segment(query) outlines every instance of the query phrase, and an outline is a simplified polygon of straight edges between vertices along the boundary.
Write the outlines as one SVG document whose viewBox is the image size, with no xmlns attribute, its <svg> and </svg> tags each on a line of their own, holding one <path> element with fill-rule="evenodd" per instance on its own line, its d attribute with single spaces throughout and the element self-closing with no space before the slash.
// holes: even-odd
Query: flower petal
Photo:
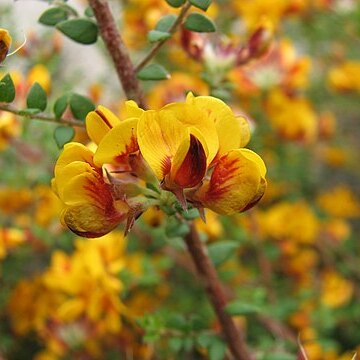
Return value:
<svg viewBox="0 0 360 360">
<path fill-rule="evenodd" d="M 250 135 L 249 127 L 247 121 L 243 117 L 236 118 L 229 106 L 219 99 L 209 96 L 201 96 L 195 97 L 190 92 L 187 97 L 187 103 L 194 104 L 207 113 L 209 118 L 215 125 L 219 141 L 218 158 L 230 150 L 245 146 Z"/>
<path fill-rule="evenodd" d="M 160 115 L 168 117 L 178 121 L 186 127 L 189 128 L 194 128 L 198 130 L 201 134 L 207 145 L 203 147 L 208 150 L 207 157 L 207 164 L 209 165 L 214 158 L 218 151 L 219 143 L 218 137 L 215 125 L 213 120 L 209 118 L 208 113 L 196 105 L 187 103 L 173 103 L 163 107 L 160 111 Z"/>
<path fill-rule="evenodd" d="M 94 162 L 97 166 L 101 166 L 104 164 L 112 164 L 123 163 L 127 156 L 131 153 L 138 151 L 139 147 L 138 146 L 136 134 L 137 130 L 138 118 L 131 118 L 126 120 L 122 121 L 104 136 L 97 149 L 94 156 Z"/>
<path fill-rule="evenodd" d="M 103 137 L 113 128 L 121 122 L 110 110 L 105 107 L 100 105 L 95 111 L 90 111 L 86 117 L 86 129 L 89 136 L 91 140 L 97 144 L 99 144 Z"/>
<path fill-rule="evenodd" d="M 230 151 L 218 160 L 215 166 L 210 180 L 205 182 L 201 188 L 194 194 L 194 200 L 200 202 L 201 205 L 207 207 L 216 212 L 222 214 L 232 214 L 244 211 L 251 205 L 260 200 L 266 186 L 265 179 L 261 176 L 264 171 L 258 158 L 243 149 L 239 149 Z"/>
<path fill-rule="evenodd" d="M 166 174 L 170 172 L 172 159 L 185 139 L 189 137 L 189 133 L 185 126 L 183 125 L 172 116 L 169 116 L 165 113 L 161 113 L 157 111 L 146 111 L 139 120 L 138 127 L 138 141 L 140 150 L 143 156 L 156 175 L 159 180 L 163 180 Z"/>
<path fill-rule="evenodd" d="M 83 203 L 83 204 L 66 208 L 63 212 L 61 219 L 63 224 L 67 226 L 72 231 L 77 235 L 91 238 L 103 236 L 113 230 L 121 221 L 125 220 L 127 215 L 126 211 L 126 204 L 123 202 L 124 210 L 123 212 L 113 209 L 113 213 L 106 212 L 102 209 L 91 203 Z"/>
<path fill-rule="evenodd" d="M 200 183 L 204 177 L 206 170 L 206 155 L 203 147 L 200 141 L 194 135 L 190 135 L 181 145 L 173 160 L 170 175 L 170 179 L 178 186 L 182 188 L 190 188 L 194 187 Z"/>
<path fill-rule="evenodd" d="M 54 171 L 56 178 L 59 172 L 67 165 L 74 161 L 82 161 L 88 163 L 93 167 L 93 155 L 94 155 L 92 151 L 82 144 L 74 142 L 69 143 L 64 145 L 64 150 L 60 155 L 56 163 Z"/>
</svg>

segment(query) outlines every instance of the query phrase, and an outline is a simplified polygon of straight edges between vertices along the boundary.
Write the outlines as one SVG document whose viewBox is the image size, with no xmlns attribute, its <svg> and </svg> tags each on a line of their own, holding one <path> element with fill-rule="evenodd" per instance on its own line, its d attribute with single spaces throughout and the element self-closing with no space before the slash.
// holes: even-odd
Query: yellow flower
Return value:
<svg viewBox="0 0 360 360">
<path fill-rule="evenodd" d="M 246 149 L 238 149 L 246 144 L 249 138 L 249 129 L 246 120 L 242 118 L 236 118 L 229 107 L 220 100 L 209 96 L 194 97 L 190 92 L 187 97 L 186 102 L 169 104 L 158 111 L 147 111 L 140 117 L 138 125 L 138 140 L 140 151 L 147 162 L 163 185 L 164 189 L 172 191 L 184 206 L 185 197 L 199 207 L 207 207 L 218 213 L 227 214 L 243 211 L 252 206 L 260 199 L 264 192 L 266 184 L 265 177 L 265 166 L 260 157 L 256 154 Z M 209 178 L 205 176 L 211 168 L 212 172 Z M 184 193 L 185 189 L 193 189 L 188 191 Z"/>
<path fill-rule="evenodd" d="M 245 23 L 248 28 L 253 29 L 261 18 L 265 17 L 269 19 L 276 27 L 282 19 L 282 17 L 295 12 L 298 12 L 304 8 L 305 4 L 305 0 L 247 0 L 243 1 L 234 1 L 234 8 L 240 15 L 244 20 Z"/>
<path fill-rule="evenodd" d="M 321 209 L 331 215 L 336 217 L 351 218 L 360 216 L 360 203 L 353 192 L 345 185 L 338 185 L 332 189 L 319 195 L 317 198 L 317 202 Z"/>
<path fill-rule="evenodd" d="M 309 72 L 311 63 L 308 57 L 298 55 L 295 47 L 291 41 L 287 39 L 282 39 L 279 43 L 275 43 L 269 52 L 260 59 L 249 64 L 235 69 L 230 74 L 230 80 L 236 84 L 236 90 L 242 96 L 249 96 L 258 94 L 262 90 L 268 90 L 276 87 L 280 87 L 288 90 L 301 89 L 306 87 L 308 83 Z"/>
<path fill-rule="evenodd" d="M 2 63 L 6 57 L 8 53 L 9 49 L 11 45 L 12 39 L 9 33 L 6 29 L 0 28 L 0 63 Z"/>
<path fill-rule="evenodd" d="M 354 290 L 353 285 L 351 281 L 347 280 L 339 274 L 333 270 L 329 270 L 322 273 L 321 302 L 325 305 L 331 308 L 336 308 L 348 303 L 351 299 Z"/>
<path fill-rule="evenodd" d="M 328 78 L 329 86 L 335 90 L 344 92 L 348 91 L 352 91 L 359 92 L 360 90 L 360 61 L 347 61 L 342 64 L 338 66 L 333 68 L 329 71 Z"/>
<path fill-rule="evenodd" d="M 318 220 L 308 204 L 301 202 L 294 203 L 282 202 L 273 206 L 268 210 L 265 213 L 263 217 L 263 223 L 266 233 L 273 238 L 279 240 L 290 240 L 305 244 L 314 242 L 318 234 L 319 228 Z"/>
<path fill-rule="evenodd" d="M 25 242 L 26 240 L 26 236 L 24 232 L 18 229 L 12 228 L 0 228 L 0 260 L 4 258 L 7 254 L 9 252 L 7 251 L 12 249 Z"/>
<path fill-rule="evenodd" d="M 31 86 L 36 82 L 38 82 L 47 93 L 49 93 L 51 88 L 51 77 L 49 71 L 45 65 L 41 64 L 36 64 L 38 65 L 33 66 L 28 73 L 27 77 L 27 81 L 30 87 Z"/>
<path fill-rule="evenodd" d="M 65 145 L 64 149 L 57 162 L 55 168 L 55 177 L 52 184 L 55 191 L 64 205 L 64 207 L 61 218 L 63 223 L 71 230 L 78 235 L 89 237 L 99 237 L 109 232 L 113 229 L 121 222 L 126 219 L 129 208 L 127 204 L 122 200 L 116 199 L 114 194 L 112 193 L 110 184 L 106 183 L 103 176 L 102 169 L 95 165 L 93 159 L 94 155 L 92 151 L 87 148 L 83 145 L 78 143 L 70 143 Z"/>
<path fill-rule="evenodd" d="M 13 114 L 5 112 L 0 111 L 0 151 L 4 150 L 6 148 L 13 138 L 17 137 L 20 133 L 21 129 L 19 124 L 16 118 Z"/>
<path fill-rule="evenodd" d="M 275 131 L 283 138 L 287 140 L 306 142 L 311 142 L 315 140 L 317 133 L 318 126 L 317 116 L 307 99 L 300 97 L 290 97 L 281 91 L 275 90 L 270 93 L 266 103 L 266 110 L 271 124 Z"/>
</svg>

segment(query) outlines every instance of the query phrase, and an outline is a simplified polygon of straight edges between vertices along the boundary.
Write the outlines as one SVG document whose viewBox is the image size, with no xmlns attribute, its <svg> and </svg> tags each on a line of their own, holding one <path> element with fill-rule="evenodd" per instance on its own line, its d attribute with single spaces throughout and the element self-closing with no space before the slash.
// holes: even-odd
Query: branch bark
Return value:
<svg viewBox="0 0 360 360">
<path fill-rule="evenodd" d="M 89 0 L 89 4 L 93 11 L 98 24 L 101 36 L 113 61 L 117 74 L 127 98 L 135 101 L 141 107 L 145 109 L 146 105 L 145 99 L 138 80 L 131 60 L 127 49 L 117 28 L 107 0 Z"/>
<path fill-rule="evenodd" d="M 186 244 L 198 272 L 204 283 L 205 288 L 222 328 L 224 335 L 232 354 L 236 360 L 252 360 L 255 358 L 249 354 L 243 335 L 235 325 L 232 318 L 225 312 L 225 308 L 227 301 L 216 271 L 210 259 L 206 253 L 194 224 L 190 224 L 190 233 L 185 238 Z"/>
</svg>

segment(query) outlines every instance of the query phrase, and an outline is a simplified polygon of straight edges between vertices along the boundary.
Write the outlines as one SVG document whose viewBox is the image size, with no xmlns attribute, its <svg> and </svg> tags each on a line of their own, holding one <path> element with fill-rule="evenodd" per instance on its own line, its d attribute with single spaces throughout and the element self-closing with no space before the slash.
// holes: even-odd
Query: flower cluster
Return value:
<svg viewBox="0 0 360 360">
<path fill-rule="evenodd" d="M 255 205 L 263 196 L 266 186 L 264 161 L 254 152 L 244 148 L 250 137 L 248 124 L 244 118 L 235 116 L 230 108 L 219 99 L 208 96 L 196 97 L 189 93 L 185 102 L 169 104 L 158 110 L 142 110 L 132 101 L 127 102 L 125 108 L 126 117 L 121 121 L 109 110 L 102 106 L 89 113 L 86 120 L 87 131 L 90 138 L 97 146 L 95 153 L 80 143 L 70 143 L 66 145 L 56 164 L 53 187 L 64 205 L 62 220 L 73 232 L 86 237 L 98 237 L 111 231 L 121 222 L 126 221 L 128 231 L 136 218 L 151 205 L 161 205 L 165 198 L 169 203 L 169 193 L 173 193 L 185 210 L 188 203 L 199 209 L 208 208 L 220 214 L 232 214 L 244 211 Z"/>
</svg>

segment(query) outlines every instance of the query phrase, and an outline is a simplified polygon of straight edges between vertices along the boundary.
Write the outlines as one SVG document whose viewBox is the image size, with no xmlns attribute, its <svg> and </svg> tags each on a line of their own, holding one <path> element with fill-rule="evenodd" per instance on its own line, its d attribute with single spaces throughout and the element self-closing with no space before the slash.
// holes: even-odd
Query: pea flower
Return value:
<svg viewBox="0 0 360 360">
<path fill-rule="evenodd" d="M 185 102 L 167 104 L 159 110 L 142 110 L 132 101 L 125 102 L 124 119 L 120 120 L 109 110 L 102 106 L 89 113 L 86 120 L 87 131 L 90 138 L 97 146 L 95 153 L 81 144 L 73 143 L 67 144 L 56 165 L 53 186 L 65 206 L 62 218 L 63 222 L 74 232 L 81 235 L 91 237 L 103 235 L 115 228 L 121 222 L 126 221 L 126 232 L 130 229 L 136 218 L 152 205 L 161 206 L 167 193 L 173 193 L 184 209 L 188 208 L 188 203 L 202 211 L 205 207 L 221 214 L 232 214 L 244 211 L 252 207 L 261 199 L 266 187 L 265 173 L 266 169 L 262 160 L 256 153 L 244 148 L 250 137 L 249 126 L 244 118 L 235 116 L 230 108 L 220 100 L 209 96 L 195 96 L 189 92 Z"/>
<path fill-rule="evenodd" d="M 9 33 L 6 29 L 0 28 L 0 63 L 2 63 L 5 59 L 7 55 L 12 41 L 11 37 Z"/>
</svg>

